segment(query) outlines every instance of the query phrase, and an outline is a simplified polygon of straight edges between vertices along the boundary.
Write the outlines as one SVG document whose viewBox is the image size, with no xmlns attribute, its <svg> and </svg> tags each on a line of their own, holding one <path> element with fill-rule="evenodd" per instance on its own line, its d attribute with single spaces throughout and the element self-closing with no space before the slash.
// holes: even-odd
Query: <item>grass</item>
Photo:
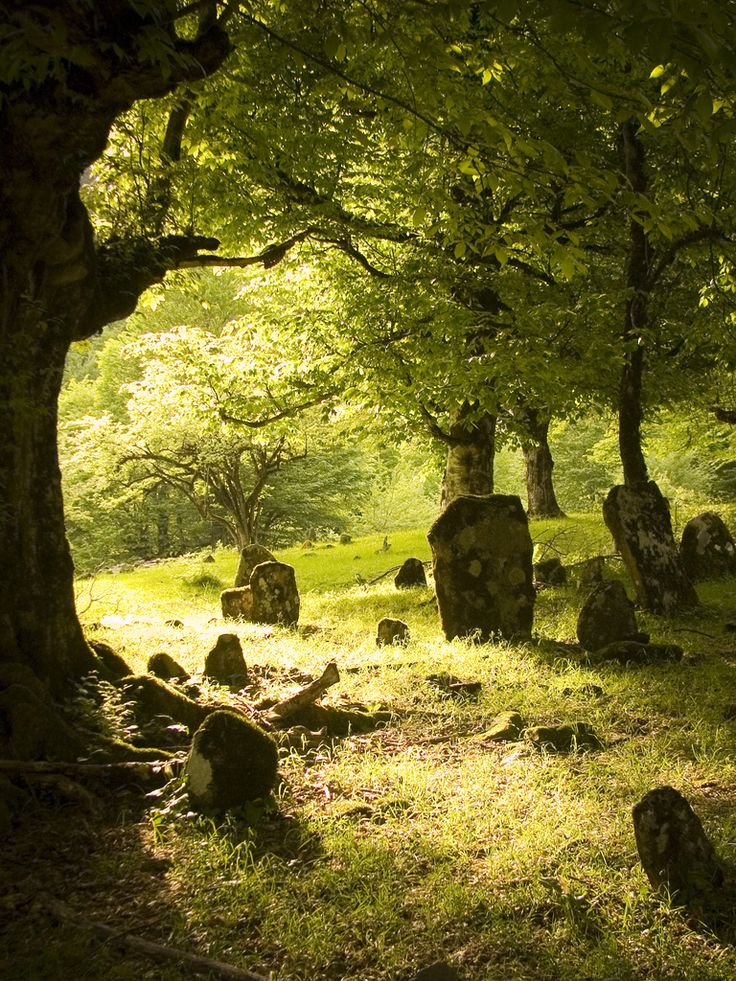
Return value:
<svg viewBox="0 0 736 981">
<path fill-rule="evenodd" d="M 655 979 L 725 981 L 736 976 L 736 953 L 730 941 L 700 929 L 653 896 L 638 864 L 630 815 L 632 806 L 651 788 L 670 783 L 688 796 L 722 856 L 736 859 L 736 722 L 727 719 L 736 695 L 736 650 L 722 623 L 733 615 L 732 582 L 704 584 L 700 611 L 667 622 L 640 614 L 640 624 L 658 640 L 679 642 L 693 657 L 683 662 L 628 670 L 618 664 L 584 668 L 559 645 L 572 638 L 583 594 L 573 585 L 539 593 L 533 644 L 445 642 L 428 590 L 396 591 L 389 576 L 370 586 L 355 583 L 356 572 L 367 581 L 410 555 L 429 557 L 423 530 L 392 535 L 390 552 L 380 552 L 381 536 L 313 550 L 292 549 L 277 556 L 294 564 L 302 594 L 302 623 L 316 628 L 312 633 L 217 621 L 217 586 L 203 577 L 231 582 L 237 557 L 223 549 L 206 565 L 197 556 L 79 584 L 94 599 L 85 616 L 91 633 L 112 643 L 139 670 L 155 650 L 167 650 L 196 673 L 219 631 L 236 629 L 263 691 L 280 695 L 294 689 L 287 670 L 317 672 L 334 657 L 343 677 L 327 701 L 391 707 L 398 715 L 395 724 L 304 753 L 287 752 L 280 761 L 282 783 L 274 806 L 249 823 L 234 817 L 218 823 L 189 815 L 182 806 L 124 819 L 83 855 L 83 872 L 65 881 L 69 904 L 149 937 L 271 975 L 275 981 L 400 981 L 436 959 L 450 961 L 464 979 L 518 981 Z M 186 972 L 123 961 L 62 931 L 14 977 L 183 978 Z M 530 724 L 583 720 L 594 725 L 604 749 L 565 755 L 543 754 L 523 743 L 489 744 L 478 738 L 499 712 L 517 709 Z M 568 563 L 611 548 L 598 518 L 578 517 L 532 525 L 534 540 L 551 542 Z M 478 702 L 450 700 L 425 680 L 441 670 L 484 685 Z M 374 624 L 384 615 L 401 617 L 411 626 L 409 647 L 376 649 Z M 584 689 L 593 683 L 604 690 L 599 698 Z M 166 625 L 175 616 L 184 627 Z"/>
</svg>

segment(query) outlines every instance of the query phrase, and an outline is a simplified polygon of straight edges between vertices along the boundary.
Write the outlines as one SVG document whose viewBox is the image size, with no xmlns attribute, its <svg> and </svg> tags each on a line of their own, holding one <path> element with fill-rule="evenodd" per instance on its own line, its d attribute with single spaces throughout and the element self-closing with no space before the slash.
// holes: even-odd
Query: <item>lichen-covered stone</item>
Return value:
<svg viewBox="0 0 736 981">
<path fill-rule="evenodd" d="M 219 634 L 214 647 L 206 656 L 204 670 L 206 676 L 224 684 L 243 684 L 247 679 L 247 668 L 240 641 L 237 635 L 232 633 Z"/>
<path fill-rule="evenodd" d="M 567 572 L 565 568 L 558 557 L 553 557 L 534 563 L 533 565 L 534 580 L 543 585 L 557 586 L 566 584 L 567 580 Z"/>
<path fill-rule="evenodd" d="M 603 517 L 634 583 L 638 605 L 654 613 L 669 616 L 682 609 L 695 607 L 698 603 L 697 593 L 686 573 L 680 552 L 673 537 L 669 508 L 656 483 L 650 480 L 645 486 L 631 487 L 622 485 L 612 488 L 603 504 Z"/>
<path fill-rule="evenodd" d="M 275 557 L 268 549 L 261 545 L 257 544 L 250 544 L 241 550 L 240 557 L 235 579 L 234 586 L 239 587 L 245 586 L 249 584 L 251 575 L 256 566 L 263 562 L 275 561 Z"/>
<path fill-rule="evenodd" d="M 377 646 L 395 645 L 406 646 L 409 640 L 409 628 L 407 624 L 401 620 L 384 617 L 378 622 L 376 641 Z"/>
<path fill-rule="evenodd" d="M 615 642 L 632 639 L 642 640 L 637 627 L 634 605 L 628 597 L 624 585 L 618 580 L 596 584 L 581 609 L 577 624 L 577 637 L 582 647 L 588 651 L 595 651 Z"/>
<path fill-rule="evenodd" d="M 186 769 L 187 788 L 192 808 L 202 813 L 216 814 L 240 807 L 250 801 L 269 796 L 276 783 L 278 754 L 276 743 L 268 734 L 236 712 L 228 710 L 218 710 L 210 714 L 194 735 Z"/>
<path fill-rule="evenodd" d="M 652 887 L 657 891 L 667 894 L 680 904 L 700 906 L 704 902 L 711 902 L 713 892 L 722 886 L 724 879 L 723 869 L 712 845 L 706 836 L 700 821 L 685 798 L 673 787 L 665 786 L 649 792 L 633 809 L 634 832 L 640 860 Z"/>
<path fill-rule="evenodd" d="M 684 528 L 680 547 L 683 563 L 687 574 L 692 581 L 736 575 L 736 545 L 727 527 L 721 518 L 713 512 L 705 512 L 690 520 Z"/>
<path fill-rule="evenodd" d="M 463 496 L 452 501 L 431 528 L 428 537 L 432 549 L 434 576 L 442 628 L 447 638 L 474 636 L 484 642 L 498 636 L 509 639 L 528 639 L 531 633 L 535 595 L 532 578 L 532 546 L 526 513 L 517 496 L 491 495 L 480 497 Z"/>
<path fill-rule="evenodd" d="M 576 723 L 551 726 L 539 726 L 531 727 L 526 730 L 526 737 L 531 743 L 540 748 L 562 752 L 568 752 L 578 748 L 600 748 L 600 741 L 590 725 L 583 722 L 574 722 Z"/>
<path fill-rule="evenodd" d="M 223 590 L 220 595 L 222 613 L 223 619 L 239 619 L 252 620 L 253 612 L 253 598 L 250 585 Z"/>
<path fill-rule="evenodd" d="M 423 587 L 427 585 L 427 581 L 424 566 L 421 560 L 416 558 L 408 558 L 402 565 L 394 580 L 395 585 L 397 589 L 402 589 L 416 587 Z"/>
<path fill-rule="evenodd" d="M 170 655 L 166 652 L 158 652 L 150 657 L 147 666 L 148 672 L 153 674 L 165 681 L 177 679 L 187 680 L 190 676 L 188 672 Z"/>
<path fill-rule="evenodd" d="M 252 592 L 253 608 L 251 616 L 254 622 L 274 624 L 294 625 L 298 622 L 300 609 L 300 599 L 296 583 L 295 571 L 292 566 L 276 561 L 267 561 L 256 566 L 250 577 L 250 588 Z"/>
</svg>

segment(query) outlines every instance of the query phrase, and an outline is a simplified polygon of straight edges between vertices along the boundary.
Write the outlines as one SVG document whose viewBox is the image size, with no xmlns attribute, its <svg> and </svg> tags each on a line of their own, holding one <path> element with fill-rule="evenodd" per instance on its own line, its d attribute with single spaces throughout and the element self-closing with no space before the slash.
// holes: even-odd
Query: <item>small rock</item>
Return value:
<svg viewBox="0 0 736 981">
<path fill-rule="evenodd" d="M 170 627 L 177 628 L 181 628 L 185 625 L 183 623 L 180 619 L 172 618 L 174 619 L 169 619 L 165 621 L 165 625 Z"/>
<path fill-rule="evenodd" d="M 377 633 L 376 642 L 377 646 L 395 645 L 402 646 L 407 646 L 409 639 L 409 629 L 407 624 L 401 620 L 385 617 L 380 620 L 377 626 Z"/>
<path fill-rule="evenodd" d="M 215 562 L 215 558 L 213 555 L 209 554 L 205 556 L 204 556 L 202 560 L 203 563 L 213 563 Z"/>
<path fill-rule="evenodd" d="M 339 537 L 340 544 L 348 544 L 352 542 L 352 537 L 347 533 L 341 533 Z"/>
<path fill-rule="evenodd" d="M 220 595 L 222 613 L 223 619 L 246 619 L 250 620 L 253 612 L 253 598 L 250 586 L 235 587 L 224 590 Z"/>
<path fill-rule="evenodd" d="M 225 684 L 243 684 L 247 679 L 247 669 L 240 641 L 236 634 L 226 633 L 219 636 L 213 649 L 208 653 L 205 661 L 204 672 L 206 676 Z"/>
<path fill-rule="evenodd" d="M 584 695 L 599 698 L 605 694 L 604 690 L 601 686 L 594 684 L 587 684 L 577 688 L 568 687 L 562 690 L 562 695 L 568 697 L 573 696 Z"/>
<path fill-rule="evenodd" d="M 102 665 L 105 676 L 114 681 L 132 674 L 129 666 L 122 656 L 115 651 L 110 645 L 101 641 L 93 640 L 88 642 L 94 651 Z"/>
<path fill-rule="evenodd" d="M 600 748 L 600 741 L 591 726 L 583 722 L 574 722 L 576 723 L 552 726 L 539 726 L 531 727 L 526 730 L 526 738 L 537 747 L 564 752 L 583 747 Z"/>
<path fill-rule="evenodd" d="M 736 575 L 736 545 L 727 527 L 721 518 L 713 512 L 705 512 L 688 521 L 683 531 L 680 548 L 686 574 L 694 581 Z"/>
<path fill-rule="evenodd" d="M 603 577 L 605 562 L 603 556 L 596 556 L 587 560 L 581 565 L 580 570 L 579 579 L 581 587 L 587 587 L 598 583 L 603 582 Z"/>
<path fill-rule="evenodd" d="M 477 699 L 482 689 L 482 683 L 477 681 L 473 682 L 463 682 L 451 675 L 445 674 L 438 674 L 427 677 L 427 682 L 439 688 L 442 692 L 451 697 L 470 699 Z"/>
<path fill-rule="evenodd" d="M 408 558 L 401 567 L 394 580 L 396 589 L 403 589 L 415 587 L 425 587 L 427 583 L 426 575 L 422 561 L 416 558 Z"/>
</svg>

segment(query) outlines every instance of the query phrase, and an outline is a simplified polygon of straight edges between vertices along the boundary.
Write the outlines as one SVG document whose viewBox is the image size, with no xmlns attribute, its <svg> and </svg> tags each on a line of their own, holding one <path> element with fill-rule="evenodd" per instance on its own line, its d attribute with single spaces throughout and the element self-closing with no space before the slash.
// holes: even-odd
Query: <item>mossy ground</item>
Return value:
<svg viewBox="0 0 736 981">
<path fill-rule="evenodd" d="M 733 931 L 715 936 L 653 897 L 637 861 L 630 808 L 651 788 L 670 783 L 689 798 L 722 856 L 736 859 L 736 640 L 723 624 L 736 616 L 735 581 L 700 585 L 701 609 L 668 622 L 639 614 L 640 627 L 658 641 L 679 643 L 693 659 L 633 669 L 618 664 L 583 667 L 566 650 L 584 594 L 573 585 L 541 591 L 537 603 L 532 644 L 444 642 L 430 590 L 395 591 L 392 575 L 367 588 L 353 582 L 360 553 L 364 580 L 412 555 L 428 557 L 423 531 L 392 536 L 392 551 L 380 554 L 381 537 L 305 554 L 297 549 L 277 556 L 295 565 L 302 593 L 301 630 L 237 625 L 248 665 L 265 692 L 279 698 L 298 687 L 298 672 L 317 673 L 334 658 L 343 676 L 326 701 L 394 709 L 396 723 L 301 754 L 291 750 L 279 762 L 283 781 L 272 809 L 219 822 L 187 816 L 186 806 L 140 808 L 133 798 L 121 798 L 104 820 L 71 804 L 29 813 L 6 857 L 14 882 L 3 901 L 13 921 L 3 937 L 11 954 L 4 977 L 186 978 L 188 973 L 121 957 L 70 927 L 57 928 L 27 898 L 34 888 L 62 895 L 73 909 L 146 937 L 290 980 L 400 981 L 436 959 L 448 960 L 469 981 L 564 981 L 655 978 L 725 981 L 736 976 Z M 164 649 L 195 673 L 219 632 L 234 629 L 217 618 L 217 592 L 187 585 L 203 569 L 230 584 L 237 556 L 222 550 L 213 565 L 190 559 L 94 581 L 98 601 L 83 615 L 93 633 L 116 647 L 141 671 L 153 652 Z M 476 738 L 501 711 L 517 710 L 530 725 L 583 721 L 592 725 L 604 746 L 600 751 L 548 755 L 522 743 L 488 744 Z M 612 549 L 599 518 L 585 517 L 532 525 L 533 538 L 551 537 L 565 562 Z M 454 701 L 424 679 L 442 671 L 484 684 L 478 701 Z M 407 621 L 412 638 L 406 648 L 376 648 L 375 624 L 384 615 Z M 183 627 L 165 625 L 176 616 Z"/>
</svg>

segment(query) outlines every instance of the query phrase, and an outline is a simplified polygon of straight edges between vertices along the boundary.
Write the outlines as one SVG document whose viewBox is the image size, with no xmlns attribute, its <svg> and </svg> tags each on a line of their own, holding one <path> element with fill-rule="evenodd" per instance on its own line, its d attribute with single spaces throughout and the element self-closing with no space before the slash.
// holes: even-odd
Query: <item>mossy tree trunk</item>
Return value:
<svg viewBox="0 0 736 981">
<path fill-rule="evenodd" d="M 114 120 L 138 98 L 161 97 L 181 82 L 201 78 L 218 67 L 228 52 L 227 37 L 215 24 L 193 39 L 181 40 L 176 33 L 176 16 L 161 27 L 160 10 L 141 10 L 126 2 L 101 6 L 92 19 L 76 4 L 41 3 L 9 9 L 10 25 L 29 51 L 29 65 L 19 69 L 17 80 L 5 83 L 0 111 L 0 266 L 2 277 L 0 316 L 0 662 L 19 662 L 32 668 L 55 695 L 96 663 L 85 641 L 75 611 L 72 562 L 65 532 L 61 483 L 57 447 L 57 406 L 66 355 L 72 342 L 99 332 L 107 323 L 131 314 L 141 292 L 202 247 L 216 247 L 216 240 L 187 237 L 123 240 L 97 246 L 78 190 L 83 172 L 103 151 Z M 32 53 L 53 13 L 53 23 L 62 20 L 75 37 L 74 62 L 63 60 L 40 79 Z M 167 75 L 157 57 L 145 53 L 145 42 L 154 38 L 176 57 Z M 120 38 L 119 45 L 100 45 L 108 37 Z"/>
<path fill-rule="evenodd" d="M 496 415 L 484 414 L 476 419 L 469 418 L 472 408 L 466 405 L 458 413 L 450 428 L 447 440 L 448 448 L 442 488 L 441 507 L 445 508 L 452 501 L 461 496 L 472 495 L 488 495 L 493 493 L 494 485 L 495 437 Z"/>
</svg>

